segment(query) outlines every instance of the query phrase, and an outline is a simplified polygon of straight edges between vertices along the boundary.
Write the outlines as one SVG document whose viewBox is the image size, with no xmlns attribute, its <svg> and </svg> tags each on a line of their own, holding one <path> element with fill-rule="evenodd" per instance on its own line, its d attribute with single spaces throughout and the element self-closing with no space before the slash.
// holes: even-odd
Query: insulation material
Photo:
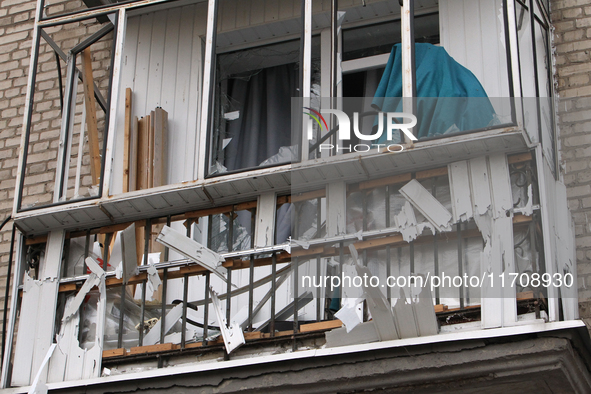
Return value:
<svg viewBox="0 0 591 394">
<path fill-rule="evenodd" d="M 452 205 L 453 219 L 454 223 L 464 222 L 467 221 L 473 217 L 472 204 L 470 192 L 470 182 L 468 166 L 468 161 L 460 161 L 448 165 L 449 180 L 452 199 Z"/>
<path fill-rule="evenodd" d="M 440 232 L 451 231 L 451 226 L 452 216 L 448 210 L 416 180 L 412 180 L 399 190 L 404 196 L 417 210 L 421 212 L 430 223 Z"/>
</svg>

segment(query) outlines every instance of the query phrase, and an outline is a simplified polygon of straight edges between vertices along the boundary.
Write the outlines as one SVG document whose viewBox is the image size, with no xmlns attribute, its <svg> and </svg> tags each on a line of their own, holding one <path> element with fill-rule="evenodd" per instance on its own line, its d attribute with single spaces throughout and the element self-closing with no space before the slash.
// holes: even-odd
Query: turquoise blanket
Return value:
<svg viewBox="0 0 591 394">
<path fill-rule="evenodd" d="M 448 54 L 444 48 L 429 44 L 417 43 L 415 47 L 417 96 L 415 114 L 418 119 L 418 123 L 414 130 L 415 135 L 420 138 L 487 127 L 493 123 L 495 112 L 481 84 L 471 71 L 459 64 Z M 402 99 L 402 69 L 401 48 L 400 44 L 396 44 L 392 49 L 385 71 L 378 87 L 372 103 L 373 107 L 383 112 L 403 112 Z M 385 138 L 385 132 L 381 140 Z M 397 139 L 395 134 L 393 141 Z"/>
</svg>

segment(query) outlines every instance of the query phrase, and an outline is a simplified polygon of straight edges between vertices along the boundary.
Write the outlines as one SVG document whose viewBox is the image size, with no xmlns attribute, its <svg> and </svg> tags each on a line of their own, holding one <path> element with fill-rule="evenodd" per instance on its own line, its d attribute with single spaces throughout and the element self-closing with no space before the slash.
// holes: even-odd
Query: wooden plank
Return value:
<svg viewBox="0 0 591 394">
<path fill-rule="evenodd" d="M 256 331 L 258 332 L 246 332 L 243 334 L 245 340 L 252 340 L 259 339 L 263 337 L 263 334 L 264 333 Z"/>
<path fill-rule="evenodd" d="M 103 359 L 113 357 L 124 356 L 128 353 L 127 352 L 125 348 L 121 348 L 117 349 L 105 350 L 102 352 L 102 357 Z"/>
<path fill-rule="evenodd" d="M 159 344 L 146 346 L 134 347 L 131 348 L 128 353 L 129 355 L 144 354 L 148 353 L 168 351 L 176 349 L 178 346 L 172 343 L 166 343 L 164 344 Z"/>
<path fill-rule="evenodd" d="M 448 306 L 443 304 L 439 304 L 434 306 L 434 309 L 436 313 L 443 312 L 448 310 Z"/>
<path fill-rule="evenodd" d="M 82 66 L 84 75 L 83 82 L 85 107 L 86 109 L 86 121 L 88 132 L 88 140 L 90 155 L 90 162 L 92 182 L 95 185 L 99 184 L 100 179 L 101 163 L 96 113 L 96 107 L 94 97 L 94 90 L 91 55 L 90 46 L 82 52 Z"/>
<path fill-rule="evenodd" d="M 130 180 L 130 171 L 131 165 L 130 161 L 131 155 L 131 143 L 132 133 L 131 131 L 132 127 L 131 110 L 132 96 L 132 92 L 131 88 L 126 88 L 125 95 L 125 113 L 124 136 L 123 163 L 123 193 L 127 192 L 131 189 L 129 188 Z"/>
<path fill-rule="evenodd" d="M 342 327 L 342 322 L 337 319 L 335 320 L 325 321 L 321 322 L 306 324 L 300 326 L 300 332 L 307 332 L 327 330 Z"/>
<path fill-rule="evenodd" d="M 129 191 L 134 191 L 137 189 L 138 167 L 138 120 L 137 116 L 134 116 L 131 126 L 132 126 L 131 130 L 130 153 L 129 157 L 130 163 L 129 186 Z"/>
<path fill-rule="evenodd" d="M 154 180 L 153 175 L 154 169 L 153 165 L 154 161 L 154 122 L 155 118 L 154 111 L 151 111 L 147 117 L 148 131 L 148 145 L 147 152 L 148 150 L 147 169 L 147 188 L 151 188 L 154 187 Z"/>
<path fill-rule="evenodd" d="M 511 164 L 515 164 L 520 163 L 527 162 L 532 160 L 532 155 L 529 151 L 525 153 L 508 156 L 508 163 Z"/>
<path fill-rule="evenodd" d="M 77 288 L 76 283 L 65 283 L 59 285 L 59 292 L 66 292 L 75 291 Z"/>
<path fill-rule="evenodd" d="M 249 202 L 242 203 L 235 205 L 235 211 L 245 210 L 249 210 L 257 207 L 257 201 L 251 201 Z"/>
<path fill-rule="evenodd" d="M 147 173 L 149 156 L 148 149 L 149 123 L 148 117 L 142 117 L 138 123 L 138 145 L 137 150 L 138 154 L 137 165 L 137 181 L 136 190 L 140 190 L 148 188 L 148 175 Z"/>
<path fill-rule="evenodd" d="M 166 169 L 167 135 L 168 113 L 161 108 L 156 108 L 154 112 L 154 127 L 153 134 L 154 132 L 153 149 L 153 159 L 152 163 L 153 167 L 153 186 L 156 187 L 166 184 Z"/>
<path fill-rule="evenodd" d="M 436 177 L 440 176 L 444 176 L 448 174 L 448 170 L 446 166 L 441 168 L 432 169 L 428 170 L 420 171 L 415 174 L 415 179 L 420 180 Z"/>
</svg>

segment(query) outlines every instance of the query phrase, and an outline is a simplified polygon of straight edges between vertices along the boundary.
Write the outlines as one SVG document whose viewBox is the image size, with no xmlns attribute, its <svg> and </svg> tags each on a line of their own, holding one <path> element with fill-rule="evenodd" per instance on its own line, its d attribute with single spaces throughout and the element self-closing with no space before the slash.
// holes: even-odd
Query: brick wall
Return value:
<svg viewBox="0 0 591 394">
<path fill-rule="evenodd" d="M 558 0 L 551 2 L 553 23 L 555 28 L 554 41 L 556 52 L 556 81 L 560 98 L 558 107 L 560 131 L 561 157 L 566 174 L 564 178 L 568 191 L 569 204 L 575 223 L 579 285 L 580 313 L 591 329 L 591 274 L 591 191 L 591 0 Z"/>
<path fill-rule="evenodd" d="M 0 0 L 0 222 L 12 213 L 14 193 L 29 70 L 36 2 L 29 0 Z M 51 202 L 52 196 L 61 121 L 61 108 L 56 58 L 53 50 L 42 39 L 41 43 L 34 106 L 35 111 L 32 120 L 32 131 L 23 197 L 23 206 Z M 102 25 L 94 19 L 45 29 L 65 53 L 83 39 L 100 29 Z M 110 43 L 113 37 L 111 32 L 106 38 L 91 46 L 93 78 L 106 98 L 110 63 Z M 0 326 L 2 318 L 12 226 L 10 221 L 0 233 Z M 85 8 L 81 0 L 45 1 L 49 5 L 45 10 L 46 16 Z M 80 196 L 88 195 L 88 188 L 91 184 L 87 143 L 84 147 Z M 79 131 L 82 119 L 83 93 L 82 84 L 79 84 L 76 99 L 76 114 L 73 128 Z M 72 150 L 74 154 L 70 163 L 69 179 L 71 183 L 75 175 L 78 146 L 78 136 L 74 134 Z M 104 114 L 100 109 L 97 113 L 100 131 Z M 60 66 L 65 85 L 66 64 L 62 61 Z M 73 195 L 73 185 L 68 191 L 69 198 Z M 79 58 L 76 65 L 81 68 Z M 102 141 L 102 132 L 98 135 Z"/>
</svg>

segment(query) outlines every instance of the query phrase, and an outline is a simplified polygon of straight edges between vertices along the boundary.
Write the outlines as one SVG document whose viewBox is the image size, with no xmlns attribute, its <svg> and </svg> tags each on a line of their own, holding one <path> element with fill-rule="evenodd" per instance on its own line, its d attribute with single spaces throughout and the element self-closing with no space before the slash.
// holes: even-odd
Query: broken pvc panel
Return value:
<svg viewBox="0 0 591 394">
<path fill-rule="evenodd" d="M 386 298 L 380 289 L 370 286 L 364 286 L 367 304 L 371 314 L 379 340 L 381 341 L 399 339 L 400 337 L 394 322 L 394 317 L 392 313 L 391 308 Z M 373 276 L 367 267 L 362 267 L 357 264 L 356 267 L 358 276 L 363 278 L 365 274 L 368 277 Z"/>
<path fill-rule="evenodd" d="M 357 326 L 362 323 L 362 318 L 359 314 L 358 306 L 364 299 L 349 300 L 351 299 L 345 299 L 343 307 L 333 315 L 342 322 L 346 329 L 347 333 L 349 333 Z"/>
<path fill-rule="evenodd" d="M 286 321 L 293 316 L 294 308 L 294 301 L 285 306 L 282 310 L 277 313 L 276 312 L 275 321 Z M 297 309 L 298 311 L 303 308 L 309 303 L 313 300 L 313 294 L 309 291 L 308 291 L 301 295 L 300 295 L 297 301 Z M 270 318 L 261 324 L 257 328 L 256 326 L 256 331 L 262 331 L 270 322 Z"/>
<path fill-rule="evenodd" d="M 46 356 L 45 356 L 39 369 L 36 374 L 35 378 L 28 393 L 29 394 L 47 394 L 48 389 L 45 383 L 44 374 L 45 368 L 56 347 L 56 344 L 52 344 L 47 352 Z"/>
<path fill-rule="evenodd" d="M 467 221 L 473 217 L 472 204 L 470 192 L 470 180 L 467 160 L 448 164 L 448 170 L 452 204 L 453 220 L 456 223 Z"/>
<path fill-rule="evenodd" d="M 438 232 L 451 231 L 451 225 L 452 217 L 451 213 L 416 180 L 413 179 L 400 189 L 400 193 L 418 210 L 422 213 L 425 217 L 435 228 Z"/>
<path fill-rule="evenodd" d="M 91 270 L 91 274 L 87 278 L 82 287 L 75 297 L 74 301 L 67 306 L 64 312 L 63 321 L 67 320 L 70 317 L 77 312 L 89 291 L 96 286 L 98 286 L 105 278 L 105 272 L 95 260 L 89 257 L 85 260 L 87 267 Z"/>
<path fill-rule="evenodd" d="M 148 279 L 146 283 L 146 300 L 152 300 L 153 295 L 162 283 L 162 281 L 154 264 L 149 264 L 147 271 L 147 277 Z"/>
<path fill-rule="evenodd" d="M 227 270 L 221 265 L 225 260 L 220 255 L 168 226 L 164 226 L 155 241 L 157 241 L 179 253 L 215 274 L 226 283 Z"/>
<path fill-rule="evenodd" d="M 408 303 L 404 292 L 401 288 L 401 296 L 396 302 L 393 308 L 393 313 L 395 317 L 396 325 L 401 339 L 417 337 L 419 336 L 419 334 L 415 320 L 412 303 Z"/>
<path fill-rule="evenodd" d="M 60 275 L 65 232 L 60 230 L 51 232 L 48 237 L 45 259 L 41 262 L 39 276 L 41 280 L 33 280 L 26 273 L 23 289 L 23 298 L 19 323 L 19 330 L 16 343 L 11 385 L 16 386 L 26 386 L 31 384 L 33 378 L 32 374 L 38 371 L 49 349 L 53 342 L 55 326 L 57 298 L 59 290 L 59 279 Z"/>
<path fill-rule="evenodd" d="M 418 235 L 417 222 L 413 207 L 408 201 L 406 201 L 398 215 L 394 217 L 396 227 L 398 228 L 403 238 L 406 242 L 410 242 L 417 238 Z"/>
<path fill-rule="evenodd" d="M 486 157 L 479 157 L 470 160 L 469 164 L 470 166 L 470 189 L 473 201 L 475 216 L 480 215 L 485 215 L 491 207 L 492 203 L 491 199 L 489 175 Z"/>
<path fill-rule="evenodd" d="M 510 182 L 510 175 L 506 156 L 503 154 L 498 154 L 493 156 L 489 156 L 489 165 L 491 185 L 495 186 L 491 188 L 493 208 L 493 218 L 503 217 L 507 217 L 507 212 L 511 211 L 513 207 L 512 194 Z"/>
<path fill-rule="evenodd" d="M 258 195 L 256 215 L 255 240 L 254 247 L 265 247 L 274 245 L 275 224 L 276 210 L 276 204 L 277 198 L 275 192 L 268 192 Z"/>
<path fill-rule="evenodd" d="M 181 303 L 172 308 L 166 315 L 165 318 L 165 323 L 164 334 L 166 335 L 179 320 L 181 319 L 183 311 L 183 304 Z M 152 328 L 146 335 L 143 340 L 143 345 L 147 346 L 156 344 L 160 341 L 161 335 L 161 324 L 157 322 Z"/>
<path fill-rule="evenodd" d="M 343 182 L 335 182 L 327 184 L 326 193 L 327 209 L 326 220 L 327 237 L 330 237 L 347 233 L 346 232 L 346 184 Z"/>
<path fill-rule="evenodd" d="M 438 335 L 439 329 L 434 307 L 432 294 L 429 286 L 423 286 L 419 294 L 412 302 L 412 306 L 418 333 L 418 336 Z"/>
<path fill-rule="evenodd" d="M 227 353 L 229 354 L 236 349 L 245 343 L 245 341 L 242 329 L 236 322 L 232 321 L 228 327 L 225 315 L 225 311 L 223 311 L 217 295 L 210 286 L 209 290 L 213 305 L 215 314 L 221 331 Z"/>
<path fill-rule="evenodd" d="M 123 284 L 127 284 L 131 277 L 138 274 L 137 250 L 136 245 L 136 228 L 135 223 L 133 223 L 121 232 L 122 266 L 122 276 L 121 276 Z"/>
<path fill-rule="evenodd" d="M 87 266 L 92 272 L 76 296 L 67 299 L 60 332 L 57 336 L 57 348 L 49 363 L 48 382 L 56 382 L 88 379 L 100 376 L 103 346 L 103 340 L 105 327 L 106 299 L 105 273 L 96 261 L 89 257 L 85 261 Z M 82 348 L 78 339 L 80 335 L 80 307 L 82 302 L 86 297 L 88 293 L 96 285 L 100 289 L 96 307 L 95 333 L 94 344 L 90 349 Z"/>
<path fill-rule="evenodd" d="M 376 342 L 380 340 L 375 325 L 375 321 L 368 321 L 360 324 L 348 333 L 345 327 L 338 328 L 325 332 L 326 343 L 326 347 L 335 347 Z"/>
</svg>

